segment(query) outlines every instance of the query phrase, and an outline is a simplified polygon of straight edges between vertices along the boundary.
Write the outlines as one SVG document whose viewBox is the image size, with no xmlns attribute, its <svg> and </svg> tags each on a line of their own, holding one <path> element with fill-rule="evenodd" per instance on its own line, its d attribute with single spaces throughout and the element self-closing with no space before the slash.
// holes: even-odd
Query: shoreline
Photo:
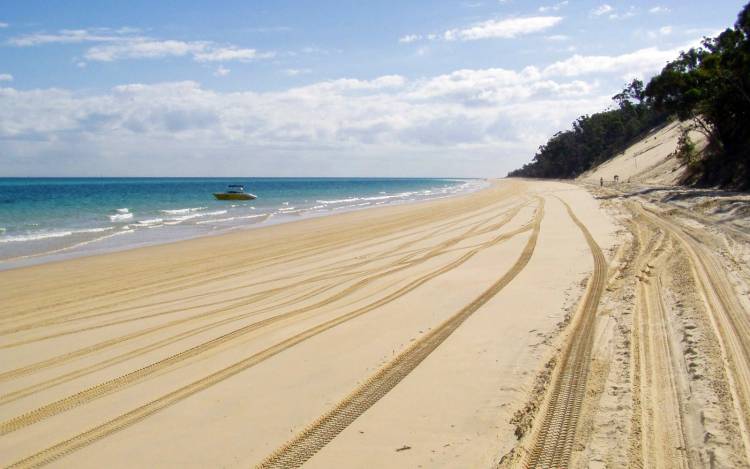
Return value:
<svg viewBox="0 0 750 469">
<path fill-rule="evenodd" d="M 214 226 L 211 231 L 197 232 L 188 226 L 181 227 L 160 225 L 148 230 L 135 233 L 142 238 L 134 242 L 121 238 L 121 235 L 130 235 L 133 231 L 113 232 L 101 237 L 83 241 L 50 251 L 12 257 L 0 260 L 0 272 L 20 268 L 85 257 L 103 255 L 110 253 L 199 239 L 207 237 L 215 237 L 248 230 L 253 230 L 302 221 L 373 209 L 423 203 L 460 196 L 483 190 L 489 187 L 496 180 L 479 178 L 472 179 L 440 178 L 435 181 L 446 180 L 465 181 L 467 188 L 447 195 L 409 200 L 401 200 L 392 195 L 393 200 L 366 206 L 355 206 L 329 207 L 326 211 L 304 209 L 288 212 L 282 208 L 279 213 L 266 213 L 242 217 L 253 221 L 228 226 L 223 228 Z M 184 233 L 161 238 L 158 232 L 151 237 L 148 232 L 163 229 L 182 228 Z M 403 179 L 408 180 L 412 178 L 389 178 L 389 180 Z M 103 229 L 92 229 L 87 231 L 95 232 Z M 305 178 L 309 179 L 327 179 L 325 178 Z M 472 188 L 471 183 L 477 184 Z"/>
<path fill-rule="evenodd" d="M 611 245 L 615 228 L 587 191 L 567 183 L 499 180 L 483 190 L 439 200 L 356 211 L 232 233 L 67 260 L 0 272 L 5 308 L 0 315 L 0 344 L 7 358 L 0 366 L 0 424 L 6 432 L 0 445 L 3 466 L 30 458 L 64 457 L 56 462 L 83 468 L 107 462 L 143 466 L 254 466 L 365 384 L 377 405 L 352 409 L 359 417 L 309 460 L 311 467 L 349 466 L 414 467 L 439 460 L 464 467 L 491 466 L 517 442 L 510 417 L 525 400 L 537 371 L 555 351 L 560 324 L 569 306 L 583 291 L 581 283 L 593 269 L 588 247 L 562 201 L 568 202 L 604 249 Z M 394 359 L 410 363 L 397 385 L 383 395 L 379 370 L 394 370 Z"/>
</svg>

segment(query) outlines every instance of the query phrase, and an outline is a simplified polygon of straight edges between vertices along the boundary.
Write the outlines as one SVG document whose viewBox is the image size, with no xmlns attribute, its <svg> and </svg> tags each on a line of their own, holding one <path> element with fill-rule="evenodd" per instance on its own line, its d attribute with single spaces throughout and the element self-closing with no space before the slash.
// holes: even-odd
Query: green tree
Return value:
<svg viewBox="0 0 750 469">
<path fill-rule="evenodd" d="M 654 107 L 675 114 L 682 119 L 693 119 L 697 128 L 708 137 L 708 145 L 699 164 L 692 165 L 695 181 L 703 184 L 732 186 L 742 188 L 750 187 L 749 169 L 750 147 L 750 3 L 741 11 L 733 29 L 729 28 L 714 38 L 705 38 L 701 46 L 682 53 L 678 59 L 668 64 L 646 87 L 645 94 Z"/>
<path fill-rule="evenodd" d="M 680 141 L 680 153 L 688 163 L 694 183 L 750 188 L 750 3 L 740 12 L 733 28 L 729 28 L 714 38 L 705 38 L 701 46 L 681 53 L 645 86 L 640 80 L 634 80 L 612 98 L 618 108 L 577 118 L 570 129 L 556 134 L 540 148 L 530 163 L 508 175 L 514 176 L 567 178 L 573 177 L 612 157 L 646 132 L 673 116 L 693 122 L 696 129 L 707 135 L 708 145 L 700 156 L 686 133 Z"/>
</svg>

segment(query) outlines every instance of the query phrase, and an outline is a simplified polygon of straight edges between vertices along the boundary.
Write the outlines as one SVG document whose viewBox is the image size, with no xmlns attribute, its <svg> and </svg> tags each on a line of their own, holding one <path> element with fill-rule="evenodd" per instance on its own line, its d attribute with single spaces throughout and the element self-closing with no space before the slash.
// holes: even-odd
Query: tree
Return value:
<svg viewBox="0 0 750 469">
<path fill-rule="evenodd" d="M 640 80 L 634 80 L 612 98 L 617 103 L 617 108 L 577 119 L 570 130 L 556 134 L 544 145 L 540 147 L 532 162 L 509 174 L 518 176 L 567 178 L 574 177 L 613 156 L 645 132 L 662 123 L 672 114 L 683 120 L 689 119 L 708 137 L 708 147 L 699 155 L 685 133 L 680 148 L 696 183 L 750 188 L 750 3 L 740 12 L 733 28 L 729 28 L 714 38 L 705 38 L 700 46 L 681 53 L 645 86 Z"/>
<path fill-rule="evenodd" d="M 739 14 L 734 29 L 728 28 L 716 37 L 704 39 L 702 46 L 682 53 L 678 59 L 668 64 L 646 87 L 645 94 L 654 107 L 675 114 L 682 119 L 693 119 L 697 128 L 707 136 L 709 144 L 700 163 L 693 166 L 697 183 L 727 185 L 743 188 L 750 187 L 749 169 L 750 147 L 750 3 Z"/>
<path fill-rule="evenodd" d="M 645 101 L 643 81 L 635 79 L 612 99 L 618 104 L 617 108 L 594 114 L 582 116 L 573 122 L 571 130 L 556 133 L 545 145 L 540 147 L 532 162 L 508 175 L 517 176 L 551 178 L 573 178 L 620 152 L 636 138 L 666 120 L 666 114 L 654 110 Z"/>
<path fill-rule="evenodd" d="M 641 104 L 645 98 L 644 91 L 644 85 L 642 81 L 638 79 L 634 79 L 624 90 L 611 98 L 618 104 L 620 108 L 627 107 L 628 105 Z"/>
</svg>

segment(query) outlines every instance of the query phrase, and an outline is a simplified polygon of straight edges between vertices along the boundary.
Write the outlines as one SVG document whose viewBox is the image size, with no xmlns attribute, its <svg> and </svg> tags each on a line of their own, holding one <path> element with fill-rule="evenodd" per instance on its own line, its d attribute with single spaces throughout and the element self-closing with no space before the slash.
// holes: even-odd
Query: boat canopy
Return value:
<svg viewBox="0 0 750 469">
<path fill-rule="evenodd" d="M 228 185 L 228 189 L 227 192 L 230 193 L 240 193 L 244 192 L 244 186 L 239 184 L 230 184 L 232 185 Z"/>
</svg>

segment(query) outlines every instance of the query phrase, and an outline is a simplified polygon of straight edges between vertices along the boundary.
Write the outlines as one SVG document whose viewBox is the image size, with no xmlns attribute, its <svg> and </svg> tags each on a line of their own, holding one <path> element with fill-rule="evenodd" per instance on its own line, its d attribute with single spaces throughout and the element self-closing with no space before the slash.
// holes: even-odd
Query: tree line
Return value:
<svg viewBox="0 0 750 469">
<path fill-rule="evenodd" d="M 700 46 L 681 53 L 677 59 L 669 63 L 645 85 L 639 80 L 635 80 L 613 98 L 618 107 L 599 113 L 579 117 L 573 124 L 573 128 L 556 134 L 537 151 L 531 163 L 511 172 L 509 176 L 548 178 L 573 178 L 614 156 L 647 132 L 674 117 L 684 120 L 691 119 L 696 129 L 706 135 L 708 145 L 700 155 L 695 154 L 695 147 L 686 130 L 680 138 L 677 154 L 688 167 L 686 182 L 697 185 L 714 185 L 748 189 L 750 185 L 750 2 L 742 9 L 733 28 L 728 28 L 715 38 L 704 38 Z"/>
</svg>

